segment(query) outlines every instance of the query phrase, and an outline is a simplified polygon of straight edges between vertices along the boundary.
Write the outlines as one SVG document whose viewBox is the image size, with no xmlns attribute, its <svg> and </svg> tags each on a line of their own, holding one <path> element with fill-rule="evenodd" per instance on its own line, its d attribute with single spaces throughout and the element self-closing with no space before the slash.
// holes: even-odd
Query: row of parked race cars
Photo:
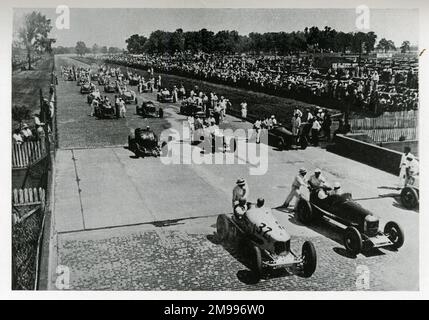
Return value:
<svg viewBox="0 0 429 320">
<path fill-rule="evenodd" d="M 267 270 L 284 269 L 308 278 L 315 272 L 317 265 L 317 252 L 310 240 L 303 243 L 300 253 L 294 252 L 291 247 L 291 237 L 284 227 L 279 223 L 270 210 L 261 210 L 254 204 L 246 203 L 248 208 L 245 215 L 240 219 L 233 214 L 225 214 L 219 215 L 216 224 L 217 234 L 222 241 L 232 241 L 237 242 L 249 261 L 249 266 L 255 276 L 260 279 Z M 301 197 L 297 203 L 295 213 L 297 220 L 305 225 L 318 224 L 323 220 L 331 220 L 344 226 L 343 237 L 343 243 L 345 248 L 352 256 L 377 248 L 389 247 L 395 250 L 399 249 L 404 243 L 404 234 L 401 228 L 396 222 L 390 221 L 381 230 L 379 218 L 352 199 L 351 194 L 331 195 L 322 200 L 317 196 L 320 190 L 311 190 L 309 198 Z M 138 157 L 145 157 L 146 155 L 159 156 L 163 145 L 159 141 L 157 135 L 149 128 L 137 128 L 128 138 L 128 147 Z M 99 85 L 104 84 L 104 92 L 116 92 L 129 99 L 123 99 L 128 103 L 134 102 L 136 106 L 136 114 L 146 117 L 164 117 L 163 109 L 151 101 L 144 101 L 141 105 L 137 105 L 137 98 L 134 92 L 121 86 L 117 83 L 107 82 L 104 78 Z M 269 142 L 278 147 L 278 140 L 282 139 L 282 148 L 291 147 L 296 143 L 296 139 L 288 129 L 280 125 L 274 128 L 270 134 Z M 207 114 L 202 107 L 184 100 L 180 108 L 180 114 L 205 118 Z M 82 93 L 88 93 L 88 103 L 96 96 L 95 86 L 88 81 L 79 83 Z M 156 99 L 161 102 L 172 102 L 171 97 L 164 97 L 161 92 Z M 96 76 L 90 79 L 100 81 L 100 77 Z M 129 81 L 129 85 L 137 83 Z"/>
</svg>

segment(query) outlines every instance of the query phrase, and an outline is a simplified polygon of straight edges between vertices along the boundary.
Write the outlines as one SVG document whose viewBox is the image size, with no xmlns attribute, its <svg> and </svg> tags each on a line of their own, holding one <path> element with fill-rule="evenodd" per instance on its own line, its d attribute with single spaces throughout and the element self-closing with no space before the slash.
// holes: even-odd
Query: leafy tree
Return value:
<svg viewBox="0 0 429 320">
<path fill-rule="evenodd" d="M 376 49 L 381 50 L 385 51 L 383 52 L 387 52 L 390 50 L 396 50 L 396 47 L 393 41 L 392 40 L 388 40 L 384 38 L 382 38 L 379 42 L 376 47 Z"/>
<path fill-rule="evenodd" d="M 108 53 L 108 49 L 107 46 L 103 46 L 102 48 L 101 46 L 101 53 L 105 54 Z"/>
<path fill-rule="evenodd" d="M 116 47 L 109 47 L 108 49 L 108 53 L 113 54 L 120 53 L 122 50 L 120 48 Z"/>
<path fill-rule="evenodd" d="M 403 41 L 403 42 L 400 47 L 401 51 L 401 53 L 405 53 L 410 51 L 411 47 L 410 45 L 410 41 Z"/>
<path fill-rule="evenodd" d="M 142 53 L 143 51 L 144 45 L 147 40 L 147 38 L 143 36 L 136 34 L 134 34 L 124 41 L 127 43 L 127 51 L 130 53 L 135 54 Z"/>
<path fill-rule="evenodd" d="M 81 41 L 76 42 L 75 51 L 79 56 L 82 56 L 86 54 L 89 50 L 86 46 L 85 42 Z"/>
<path fill-rule="evenodd" d="M 92 53 L 96 54 L 100 52 L 100 48 L 96 43 L 94 44 L 93 45 L 91 51 Z"/>
<path fill-rule="evenodd" d="M 46 18 L 47 17 L 39 12 L 33 12 L 24 16 L 24 24 L 20 29 L 18 35 L 26 51 L 27 55 L 28 69 L 31 69 L 32 57 L 35 52 L 51 52 L 51 46 L 55 41 L 55 39 L 48 38 L 48 35 L 52 28 L 51 24 L 51 20 Z"/>
</svg>

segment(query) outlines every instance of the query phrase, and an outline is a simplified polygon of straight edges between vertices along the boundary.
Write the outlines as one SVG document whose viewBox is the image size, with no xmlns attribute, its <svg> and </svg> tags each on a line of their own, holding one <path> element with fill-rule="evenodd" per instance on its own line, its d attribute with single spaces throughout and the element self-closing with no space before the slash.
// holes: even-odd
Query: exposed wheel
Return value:
<svg viewBox="0 0 429 320">
<path fill-rule="evenodd" d="M 228 240 L 229 235 L 230 223 L 228 217 L 224 214 L 222 214 L 218 216 L 216 224 L 217 234 L 219 238 L 221 241 L 225 241 Z"/>
<path fill-rule="evenodd" d="M 316 251 L 314 245 L 309 241 L 305 241 L 302 247 L 303 270 L 303 276 L 307 278 L 308 277 L 309 277 L 315 272 L 317 264 L 317 256 Z"/>
<path fill-rule="evenodd" d="M 298 220 L 304 224 L 308 224 L 312 222 L 314 218 L 313 211 L 311 205 L 308 200 L 303 199 L 299 199 L 299 201 L 297 205 L 297 214 Z"/>
<path fill-rule="evenodd" d="M 304 150 L 307 148 L 308 144 L 307 140 L 304 135 L 303 137 L 301 137 L 299 142 L 300 144 L 301 149 Z"/>
<path fill-rule="evenodd" d="M 385 235 L 386 235 L 393 244 L 392 246 L 396 249 L 399 249 L 404 243 L 404 235 L 402 230 L 396 222 L 390 221 L 385 225 L 384 230 Z"/>
<path fill-rule="evenodd" d="M 351 253 L 355 255 L 359 254 L 362 250 L 363 244 L 361 235 L 359 231 L 354 227 L 349 227 L 345 230 L 344 235 L 344 245 L 347 250 Z"/>
<path fill-rule="evenodd" d="M 138 100 L 136 96 L 134 103 L 135 101 L 136 106 L 138 104 Z"/>
<path fill-rule="evenodd" d="M 279 150 L 283 150 L 286 147 L 284 139 L 281 137 L 280 137 L 277 142 L 277 147 Z"/>
<path fill-rule="evenodd" d="M 164 112 L 163 114 L 163 110 L 164 109 L 160 108 L 158 114 L 159 114 L 159 118 L 163 118 Z"/>
<path fill-rule="evenodd" d="M 260 248 L 256 246 L 252 246 L 251 249 L 251 262 L 250 260 L 251 266 L 251 271 L 253 271 L 253 272 L 258 279 L 261 277 L 262 271 L 262 257 Z"/>
<path fill-rule="evenodd" d="M 410 187 L 404 187 L 401 192 L 400 196 L 401 198 L 401 202 L 404 206 L 405 208 L 409 209 L 413 209 L 417 207 L 419 203 L 419 196 L 417 192 L 414 188 Z"/>
</svg>

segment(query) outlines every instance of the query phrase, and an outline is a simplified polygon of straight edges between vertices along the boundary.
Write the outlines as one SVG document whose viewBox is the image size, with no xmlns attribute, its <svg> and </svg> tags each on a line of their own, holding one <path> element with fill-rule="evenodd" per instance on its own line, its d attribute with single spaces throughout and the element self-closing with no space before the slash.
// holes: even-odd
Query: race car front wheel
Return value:
<svg viewBox="0 0 429 320">
<path fill-rule="evenodd" d="M 253 246 L 251 249 L 252 254 L 251 261 L 251 269 L 258 280 L 261 276 L 262 272 L 262 257 L 260 248 L 256 246 Z"/>
<path fill-rule="evenodd" d="M 404 187 L 401 192 L 400 199 L 401 197 L 401 201 L 405 208 L 409 209 L 413 209 L 416 208 L 419 202 L 419 196 L 417 192 L 414 188 L 410 187 Z"/>
<path fill-rule="evenodd" d="M 314 217 L 313 215 L 313 211 L 310 204 L 307 200 L 303 199 L 300 199 L 297 205 L 297 214 L 298 220 L 304 224 L 308 224 L 312 222 Z"/>
<path fill-rule="evenodd" d="M 361 235 L 359 231 L 354 227 L 349 227 L 345 230 L 344 235 L 344 245 L 347 251 L 352 254 L 354 255 L 358 255 L 362 250 L 363 244 Z"/>
<path fill-rule="evenodd" d="M 312 242 L 308 241 L 305 241 L 302 247 L 303 272 L 303 276 L 307 278 L 311 276 L 315 272 L 317 264 L 317 256 L 315 248 Z"/>
<path fill-rule="evenodd" d="M 217 234 L 219 238 L 219 240 L 224 241 L 225 241 L 228 239 L 229 235 L 229 221 L 226 215 L 222 214 L 218 216 L 216 224 Z"/>
<path fill-rule="evenodd" d="M 404 243 L 404 235 L 402 230 L 396 222 L 390 221 L 385 225 L 384 230 L 385 235 L 386 235 L 393 244 L 392 246 L 396 249 L 399 249 Z"/>
</svg>

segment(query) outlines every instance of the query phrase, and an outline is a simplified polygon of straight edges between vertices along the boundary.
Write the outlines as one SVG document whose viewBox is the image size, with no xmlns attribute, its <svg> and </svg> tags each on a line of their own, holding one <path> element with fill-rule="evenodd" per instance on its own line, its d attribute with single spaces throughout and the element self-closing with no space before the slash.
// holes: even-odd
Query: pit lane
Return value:
<svg viewBox="0 0 429 320">
<path fill-rule="evenodd" d="M 128 133 L 134 128 L 149 125 L 158 133 L 165 128 L 179 128 L 185 117 L 177 114 L 178 105 L 163 104 L 166 119 L 143 119 L 136 115 L 132 104 L 124 120 L 97 120 L 89 115 L 91 110 L 75 83 L 60 80 L 57 90 L 59 148 L 56 159 L 54 226 L 57 240 L 57 254 L 52 256 L 51 271 L 59 264 L 69 266 L 71 270 L 71 287 L 75 289 L 115 289 L 228 290 L 356 290 L 356 268 L 360 265 L 367 266 L 371 273 L 370 290 L 418 290 L 418 216 L 416 212 L 403 209 L 394 198 L 382 198 L 367 200 L 361 204 L 381 217 L 381 227 L 389 220 L 397 221 L 404 229 L 406 245 L 397 252 L 383 251 L 351 258 L 344 254 L 340 230 L 335 226 L 325 224 L 309 228 L 299 224 L 291 213 L 276 208 L 284 201 L 295 173 L 303 166 L 310 170 L 320 167 L 329 181 L 341 181 L 344 191 L 351 192 L 355 198 L 369 198 L 380 193 L 380 186 L 393 186 L 396 182 L 396 177 L 365 165 L 313 147 L 303 150 L 280 152 L 270 148 L 267 174 L 260 176 L 249 176 L 249 165 L 164 165 L 156 158 L 135 159 L 125 147 Z M 216 215 L 231 211 L 230 199 L 235 180 L 238 176 L 248 179 L 252 200 L 262 196 L 280 221 L 293 236 L 293 246 L 298 249 L 305 239 L 310 239 L 315 243 L 320 265 L 311 279 L 304 279 L 294 276 L 271 277 L 256 285 L 247 283 L 243 278 L 246 268 L 237 257 L 237 248 L 218 244 L 214 236 Z M 227 116 L 227 125 L 233 128 L 247 128 L 251 125 Z M 56 66 L 82 63 L 67 57 L 56 56 Z M 138 100 L 156 100 L 155 94 L 146 93 L 138 96 Z M 50 286 L 54 289 L 55 275 Z"/>
</svg>

